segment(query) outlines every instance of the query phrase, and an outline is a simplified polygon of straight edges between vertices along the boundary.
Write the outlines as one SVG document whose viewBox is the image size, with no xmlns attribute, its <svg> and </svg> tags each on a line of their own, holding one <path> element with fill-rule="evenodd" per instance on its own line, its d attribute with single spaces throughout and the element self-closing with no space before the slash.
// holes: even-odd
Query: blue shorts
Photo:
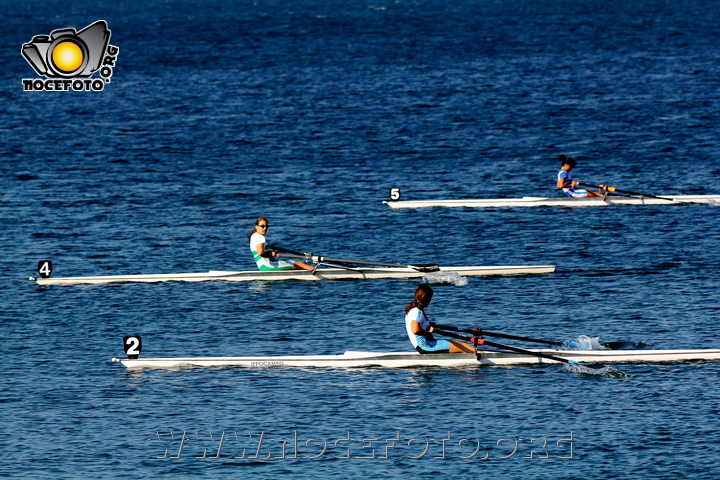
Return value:
<svg viewBox="0 0 720 480">
<path fill-rule="evenodd" d="M 566 194 L 568 197 L 575 198 L 584 198 L 588 196 L 588 194 L 587 190 L 572 188 L 568 188 L 570 189 L 565 189 L 563 190 Z"/>
<path fill-rule="evenodd" d="M 427 340 L 425 336 L 416 335 L 417 346 L 416 349 L 419 353 L 423 354 L 430 353 L 449 353 L 450 347 L 450 342 L 447 340 Z"/>
</svg>

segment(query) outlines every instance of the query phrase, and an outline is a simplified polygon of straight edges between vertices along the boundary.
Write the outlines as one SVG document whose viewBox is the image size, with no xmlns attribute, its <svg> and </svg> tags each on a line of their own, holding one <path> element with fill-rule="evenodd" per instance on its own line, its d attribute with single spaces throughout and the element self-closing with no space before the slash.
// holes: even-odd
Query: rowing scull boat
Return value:
<svg viewBox="0 0 720 480">
<path fill-rule="evenodd" d="M 119 362 L 128 368 L 226 367 L 244 367 L 257 368 L 280 367 L 332 367 L 337 368 L 380 367 L 399 368 L 431 366 L 436 367 L 458 367 L 484 365 L 510 365 L 560 363 L 550 359 L 508 352 L 487 351 L 465 354 L 430 354 L 422 355 L 416 352 L 383 353 L 379 352 L 358 352 L 348 351 L 343 354 L 335 355 L 295 356 L 227 357 L 148 358 L 124 359 L 113 358 L 112 362 Z M 699 360 L 720 360 L 720 349 L 668 350 L 589 350 L 585 351 L 569 350 L 535 349 L 533 351 L 583 363 L 677 362 Z"/>
<path fill-rule="evenodd" d="M 217 280 L 226 281 L 245 281 L 306 280 L 357 279 L 402 278 L 419 278 L 427 275 L 448 274 L 456 274 L 462 276 L 538 274 L 555 272 L 555 266 L 549 265 L 537 265 L 535 266 L 459 266 L 439 267 L 439 272 L 427 273 L 415 268 L 406 267 L 388 268 L 319 268 L 315 271 L 295 270 L 263 271 L 211 271 L 204 273 L 191 273 L 132 275 L 94 276 L 74 277 L 30 277 L 29 279 L 43 285 L 102 284 L 124 282 L 156 282 L 179 281 L 193 282 Z"/>
<path fill-rule="evenodd" d="M 504 207 L 525 207 L 544 206 L 577 207 L 623 205 L 650 205 L 694 203 L 700 203 L 711 204 L 720 203 L 720 195 L 665 195 L 664 198 L 645 196 L 609 196 L 604 198 L 598 197 L 577 198 L 561 197 L 556 198 L 546 197 L 501 198 L 491 199 L 430 200 L 384 201 L 391 209 L 410 208 L 443 207 L 495 208 Z"/>
</svg>

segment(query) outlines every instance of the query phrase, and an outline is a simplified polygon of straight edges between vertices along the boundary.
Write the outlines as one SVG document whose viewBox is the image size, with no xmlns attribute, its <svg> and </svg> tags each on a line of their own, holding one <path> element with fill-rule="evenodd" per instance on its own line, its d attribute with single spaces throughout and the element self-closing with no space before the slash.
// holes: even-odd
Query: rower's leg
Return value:
<svg viewBox="0 0 720 480">
<path fill-rule="evenodd" d="M 294 269 L 297 270 L 315 270 L 316 268 L 308 265 L 302 262 L 296 261 L 294 263 Z"/>
<path fill-rule="evenodd" d="M 450 353 L 474 353 L 474 346 L 462 342 L 454 341 L 450 341 Z"/>
</svg>

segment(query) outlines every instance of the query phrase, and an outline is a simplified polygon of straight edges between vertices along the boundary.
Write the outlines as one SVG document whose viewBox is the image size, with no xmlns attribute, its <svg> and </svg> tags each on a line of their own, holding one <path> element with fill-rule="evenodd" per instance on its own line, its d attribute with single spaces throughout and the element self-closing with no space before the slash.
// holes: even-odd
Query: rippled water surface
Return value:
<svg viewBox="0 0 720 480">
<path fill-rule="evenodd" d="M 453 369 L 200 369 L 129 371 L 110 358 L 123 356 L 122 337 L 132 334 L 143 337 L 143 357 L 336 354 L 347 350 L 408 351 L 402 315 L 418 280 L 248 283 L 220 282 L 41 287 L 27 280 L 41 260 L 53 260 L 55 276 L 193 272 L 254 269 L 246 238 L 257 215 L 270 217 L 270 241 L 289 248 L 342 258 L 449 265 L 558 265 L 554 275 L 472 278 L 464 285 L 437 284 L 428 316 L 439 322 L 556 340 L 588 336 L 664 349 L 720 347 L 716 326 L 719 304 L 718 205 L 671 205 L 594 208 L 439 209 L 391 210 L 384 204 L 390 188 L 400 188 L 404 199 L 552 196 L 559 153 L 577 158 L 576 179 L 654 194 L 720 194 L 719 96 L 720 8 L 716 2 L 524 1 L 276 1 L 1 2 L 4 20 L 0 99 L 0 219 L 2 323 L 0 476 L 43 478 L 239 478 L 414 478 L 463 477 L 603 479 L 607 478 L 716 479 L 720 475 L 718 430 L 720 363 L 624 364 L 613 375 L 587 375 L 558 365 Z M 21 79 L 37 76 L 19 52 L 24 43 L 61 27 L 80 28 L 106 19 L 119 52 L 111 81 L 102 92 L 23 92 Z"/>
</svg>

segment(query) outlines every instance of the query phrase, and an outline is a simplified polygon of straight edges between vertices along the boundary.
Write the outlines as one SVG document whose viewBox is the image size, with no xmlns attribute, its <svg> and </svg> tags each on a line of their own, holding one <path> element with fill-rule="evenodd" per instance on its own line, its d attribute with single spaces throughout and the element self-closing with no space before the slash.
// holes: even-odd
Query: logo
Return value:
<svg viewBox="0 0 720 480">
<path fill-rule="evenodd" d="M 79 31 L 72 28 L 55 29 L 48 35 L 38 35 L 22 46 L 21 53 L 38 75 L 43 76 L 47 79 L 22 79 L 24 91 L 102 91 L 106 82 L 110 82 L 117 57 L 120 49 L 109 44 L 111 32 L 105 21 L 100 20 Z M 99 72 L 100 78 L 91 78 L 95 72 Z"/>
</svg>

